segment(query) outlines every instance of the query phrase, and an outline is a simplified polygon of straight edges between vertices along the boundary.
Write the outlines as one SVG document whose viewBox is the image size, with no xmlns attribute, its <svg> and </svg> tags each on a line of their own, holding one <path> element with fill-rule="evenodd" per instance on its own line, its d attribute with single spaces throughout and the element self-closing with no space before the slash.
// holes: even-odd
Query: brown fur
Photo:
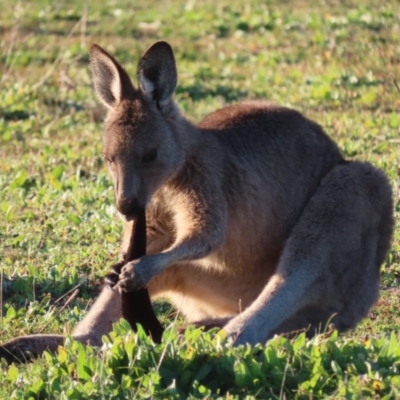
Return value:
<svg viewBox="0 0 400 400">
<path fill-rule="evenodd" d="M 158 41 L 143 56 L 138 67 L 138 89 L 133 86 L 127 74 L 115 60 L 97 45 L 92 46 L 91 57 L 96 91 L 108 110 L 104 133 L 104 153 L 115 183 L 116 203 L 121 216 L 128 221 L 124 243 L 129 238 L 137 206 L 146 206 L 148 240 L 147 255 L 123 267 L 118 286 L 127 292 L 147 285 L 152 298 L 168 297 L 190 322 L 222 325 L 235 344 L 264 342 L 274 334 L 306 328 L 312 334 L 332 321 L 339 330 L 351 329 L 367 312 L 378 296 L 380 267 L 389 249 L 393 228 L 391 188 L 384 174 L 366 162 L 345 162 L 336 146 L 318 125 L 293 110 L 264 102 L 250 102 L 226 107 L 211 114 L 196 127 L 182 116 L 172 99 L 177 79 L 174 57 L 170 45 Z M 112 294 L 103 292 L 88 315 L 78 326 L 73 335 L 81 340 L 98 344 L 102 335 L 109 332 L 112 322 L 120 318 L 120 296 L 118 290 Z"/>
<path fill-rule="evenodd" d="M 263 342 L 274 333 L 311 326 L 313 332 L 331 319 L 339 330 L 351 328 L 366 314 L 378 295 L 379 268 L 387 253 L 393 229 L 391 189 L 383 173 L 366 163 L 344 161 L 337 148 L 318 125 L 293 110 L 263 102 L 251 102 L 226 107 L 209 115 L 196 127 L 182 117 L 172 99 L 177 77 L 172 50 L 166 42 L 158 42 L 150 48 L 139 63 L 138 71 L 139 89 L 134 88 L 125 72 L 114 59 L 97 46 L 91 50 L 95 85 L 99 96 L 109 109 L 104 132 L 104 153 L 109 162 L 116 188 L 117 208 L 128 221 L 135 212 L 135 206 L 147 206 L 149 243 L 149 255 L 124 267 L 120 276 L 119 286 L 123 291 L 147 286 L 153 298 L 166 295 L 190 321 L 230 320 L 224 327 L 237 344 Z M 158 156 L 147 165 L 140 159 L 156 148 Z M 112 79 L 101 71 L 105 64 L 112 72 Z"/>
</svg>

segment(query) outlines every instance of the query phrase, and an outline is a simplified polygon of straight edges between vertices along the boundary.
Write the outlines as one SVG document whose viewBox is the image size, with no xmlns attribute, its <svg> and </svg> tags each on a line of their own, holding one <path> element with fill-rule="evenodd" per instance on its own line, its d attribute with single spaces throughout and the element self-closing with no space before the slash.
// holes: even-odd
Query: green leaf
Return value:
<svg viewBox="0 0 400 400">
<path fill-rule="evenodd" d="M 195 379 L 199 381 L 203 380 L 213 369 L 214 368 L 210 365 L 206 364 L 202 366 L 195 376 Z"/>
<path fill-rule="evenodd" d="M 6 316 L 7 317 L 5 317 L 7 321 L 10 321 L 16 318 L 17 314 L 15 309 L 11 306 L 10 306 L 7 311 Z"/>
<path fill-rule="evenodd" d="M 299 335 L 295 340 L 293 344 L 293 348 L 295 352 L 296 351 L 303 347 L 305 345 L 306 341 L 305 331 L 299 334 Z"/>
<path fill-rule="evenodd" d="M 17 173 L 16 177 L 14 179 L 11 183 L 9 187 L 11 189 L 20 188 L 24 187 L 24 186 L 28 179 L 29 178 L 28 173 L 26 170 L 21 170 L 21 171 Z"/>
<path fill-rule="evenodd" d="M 62 176 L 65 169 L 65 167 L 61 165 L 58 166 L 52 170 L 51 175 L 56 181 L 60 181 Z"/>
<path fill-rule="evenodd" d="M 31 391 L 36 394 L 38 394 L 45 386 L 44 382 L 41 378 L 37 378 L 34 382 L 32 386 L 28 389 Z"/>
<path fill-rule="evenodd" d="M 89 380 L 93 374 L 88 364 L 88 358 L 86 353 L 85 348 L 81 343 L 77 343 L 78 347 L 77 368 L 77 372 L 79 379 L 85 380 Z"/>
<path fill-rule="evenodd" d="M 133 380 L 129 375 L 125 375 L 125 373 L 122 377 L 121 382 L 121 386 L 123 389 L 127 389 L 133 387 Z"/>
<path fill-rule="evenodd" d="M 252 383 L 252 379 L 250 371 L 244 360 L 237 360 L 235 363 L 234 367 L 235 379 L 235 383 L 240 387 L 247 387 L 251 385 Z"/>
<path fill-rule="evenodd" d="M 134 339 L 133 340 L 133 335 L 129 335 L 129 337 L 124 341 L 124 345 L 125 351 L 128 357 L 130 363 L 131 362 L 135 359 L 134 358 L 136 353 L 135 350 L 137 346 Z"/>
<path fill-rule="evenodd" d="M 72 214 L 67 214 L 66 216 L 68 220 L 75 224 L 76 225 L 80 225 L 82 221 L 81 221 L 80 217 L 77 216 Z"/>
<path fill-rule="evenodd" d="M 7 378 L 10 382 L 14 384 L 16 383 L 19 376 L 19 372 L 17 366 L 16 368 L 15 364 L 11 364 L 11 365 L 8 370 L 7 374 Z"/>
<path fill-rule="evenodd" d="M 58 349 L 58 360 L 62 363 L 66 363 L 68 359 L 68 356 L 66 351 L 64 347 L 63 346 L 59 346 Z"/>
<path fill-rule="evenodd" d="M 390 127 L 394 129 L 399 127 L 399 121 L 398 116 L 396 112 L 392 112 L 390 116 Z"/>
<path fill-rule="evenodd" d="M 396 337 L 396 333 L 392 331 L 390 337 L 390 339 L 388 347 L 388 356 L 395 357 L 397 356 L 397 361 L 400 361 L 400 346 L 398 338 Z"/>
</svg>

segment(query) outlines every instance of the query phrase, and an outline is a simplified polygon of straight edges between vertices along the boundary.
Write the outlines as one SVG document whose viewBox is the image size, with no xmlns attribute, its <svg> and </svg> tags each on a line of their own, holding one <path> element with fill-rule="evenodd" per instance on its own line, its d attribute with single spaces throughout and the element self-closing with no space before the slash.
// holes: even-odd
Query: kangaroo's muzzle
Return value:
<svg viewBox="0 0 400 400">
<path fill-rule="evenodd" d="M 123 216 L 126 221 L 129 221 L 133 219 L 143 207 L 139 205 L 137 200 L 138 199 L 134 198 L 125 199 L 127 198 L 122 198 L 117 200 L 117 209 L 122 216 Z"/>
</svg>

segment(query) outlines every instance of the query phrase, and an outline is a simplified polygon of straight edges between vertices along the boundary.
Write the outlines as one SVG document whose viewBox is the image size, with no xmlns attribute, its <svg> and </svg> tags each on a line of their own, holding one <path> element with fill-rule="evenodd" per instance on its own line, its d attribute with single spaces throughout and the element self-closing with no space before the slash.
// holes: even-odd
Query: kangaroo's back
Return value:
<svg viewBox="0 0 400 400">
<path fill-rule="evenodd" d="M 227 106 L 208 115 L 198 126 L 201 130 L 213 133 L 220 142 L 223 149 L 228 152 L 230 156 L 251 165 L 262 167 L 263 162 L 267 165 L 271 164 L 270 160 L 281 159 L 280 163 L 273 167 L 290 166 L 300 163 L 304 166 L 311 165 L 313 169 L 317 168 L 316 175 L 319 169 L 324 176 L 326 168 L 330 169 L 334 165 L 343 160 L 336 145 L 325 133 L 319 125 L 305 117 L 297 111 L 268 102 L 254 101 Z"/>
<path fill-rule="evenodd" d="M 228 201 L 231 213 L 236 219 L 243 214 L 243 225 L 255 225 L 250 239 L 257 243 L 258 238 L 273 234 L 275 241 L 283 243 L 305 204 L 315 191 L 324 176 L 336 165 L 344 161 L 336 145 L 325 133 L 320 126 L 294 110 L 267 102 L 254 101 L 225 107 L 207 116 L 198 126 L 205 135 L 212 135 L 220 145 L 224 173 L 222 182 L 224 195 Z"/>
</svg>

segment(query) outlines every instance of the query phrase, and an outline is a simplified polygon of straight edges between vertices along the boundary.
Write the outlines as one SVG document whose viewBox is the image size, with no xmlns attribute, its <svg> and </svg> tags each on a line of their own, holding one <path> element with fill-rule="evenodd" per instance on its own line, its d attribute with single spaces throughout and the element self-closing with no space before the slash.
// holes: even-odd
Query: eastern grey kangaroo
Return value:
<svg viewBox="0 0 400 400">
<path fill-rule="evenodd" d="M 168 297 L 190 323 L 220 325 L 237 344 L 266 342 L 273 334 L 305 329 L 312 335 L 331 321 L 339 331 L 354 327 L 366 314 L 378 297 L 381 265 L 387 255 L 393 230 L 393 212 L 391 188 L 385 175 L 368 163 L 344 160 L 337 147 L 318 125 L 294 110 L 260 101 L 227 106 L 209 115 L 198 125 L 191 124 L 180 112 L 172 97 L 177 83 L 176 63 L 170 44 L 160 41 L 151 46 L 140 60 L 137 71 L 138 85 L 134 86 L 126 72 L 115 59 L 97 45 L 91 47 L 91 61 L 96 92 L 108 110 L 104 131 L 104 155 L 114 181 L 117 210 L 127 223 L 123 250 L 127 247 L 132 227 L 132 220 L 140 207 L 147 207 L 147 255 L 123 267 L 115 291 L 104 289 L 92 309 L 72 334 L 78 340 L 98 345 L 121 315 L 121 292 L 147 287 L 152 298 Z"/>
<path fill-rule="evenodd" d="M 127 265 L 122 269 L 117 286 L 124 292 L 147 286 L 152 297 L 167 296 L 191 323 L 219 323 L 238 344 L 264 342 L 273 334 L 305 328 L 312 334 L 331 320 L 339 331 L 351 328 L 365 315 L 378 296 L 380 267 L 389 249 L 393 227 L 391 188 L 384 174 L 367 163 L 345 161 L 336 146 L 318 125 L 293 110 L 264 102 L 251 102 L 225 107 L 209 115 L 196 127 L 182 116 L 172 97 L 177 83 L 177 72 L 173 53 L 169 44 L 161 41 L 151 46 L 141 59 L 137 69 L 138 87 L 134 86 L 126 72 L 113 57 L 96 45 L 92 47 L 91 58 L 95 89 L 108 111 L 104 132 L 104 155 L 114 180 L 117 209 L 127 223 L 127 237 L 132 229 L 130 222 L 139 207 L 146 207 L 148 218 L 148 255 Z"/>
</svg>

